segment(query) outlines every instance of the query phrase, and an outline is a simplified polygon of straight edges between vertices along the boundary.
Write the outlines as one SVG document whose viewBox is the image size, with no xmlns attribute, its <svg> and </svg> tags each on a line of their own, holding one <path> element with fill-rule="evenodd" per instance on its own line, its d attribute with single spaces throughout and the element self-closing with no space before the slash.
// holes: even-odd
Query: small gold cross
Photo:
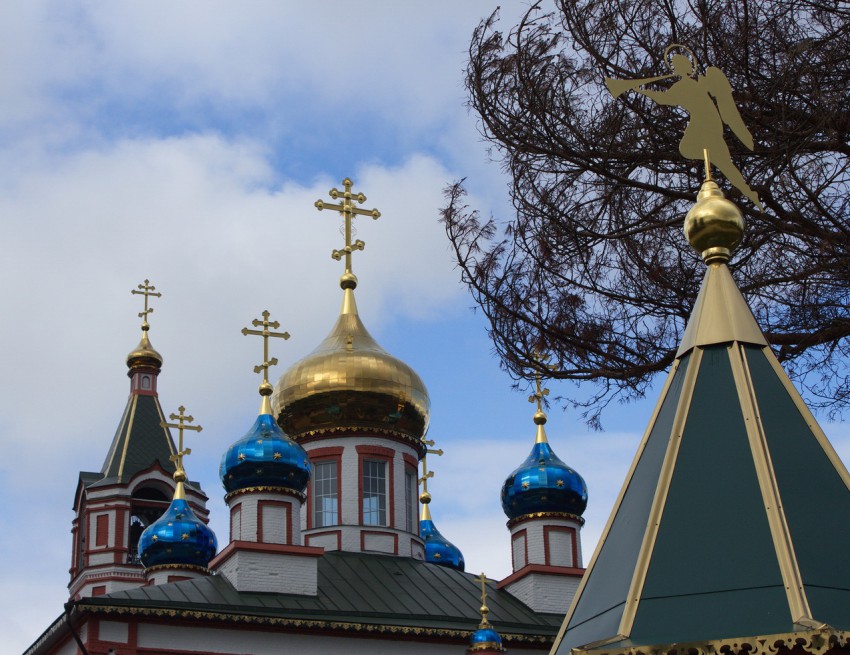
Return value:
<svg viewBox="0 0 850 655">
<path fill-rule="evenodd" d="M 336 209 L 344 217 L 344 226 L 345 246 L 340 250 L 332 250 L 332 258 L 338 261 L 345 255 L 345 276 L 352 276 L 352 265 L 351 256 L 353 251 L 365 249 L 365 243 L 361 240 L 352 241 L 352 221 L 355 215 L 371 216 L 375 221 L 382 215 L 377 209 L 365 210 L 354 206 L 354 202 L 361 204 L 366 201 L 366 196 L 361 193 L 353 193 L 351 189 L 353 185 L 351 178 L 345 178 L 342 183 L 344 187 L 343 191 L 333 188 L 328 192 L 332 199 L 342 198 L 342 202 L 338 204 L 329 204 L 320 199 L 315 202 L 315 207 L 320 211 L 327 209 Z"/>
<path fill-rule="evenodd" d="M 254 335 L 263 337 L 263 363 L 254 367 L 254 372 L 257 373 L 263 372 L 263 382 L 261 386 L 261 394 L 264 387 L 269 387 L 269 394 L 271 390 L 268 378 L 268 371 L 269 367 L 278 364 L 277 358 L 269 358 L 268 341 L 270 337 L 277 337 L 286 340 L 290 338 L 289 332 L 273 332 L 268 328 L 277 329 L 281 326 L 278 321 L 269 321 L 270 313 L 266 310 L 262 312 L 263 320 L 255 319 L 251 322 L 254 327 L 262 327 L 262 330 L 252 330 L 246 327 L 241 330 L 242 335 Z"/>
<path fill-rule="evenodd" d="M 487 595 L 486 584 L 487 578 L 483 572 L 475 578 L 480 582 L 481 590 L 481 598 L 482 604 L 480 610 L 482 618 L 480 628 L 489 627 L 489 623 L 487 617 L 489 610 L 486 604 Z"/>
<path fill-rule="evenodd" d="M 542 413 L 543 409 L 542 405 L 544 397 L 549 395 L 549 389 L 542 386 L 541 382 L 542 378 L 539 370 L 535 370 L 535 393 L 528 397 L 528 401 L 531 403 L 537 403 L 537 411 Z M 543 355 L 539 349 L 535 348 L 534 351 L 533 357 L 538 364 L 543 365 L 548 358 L 549 357 Z"/>
<path fill-rule="evenodd" d="M 174 428 L 178 429 L 178 451 L 173 455 L 171 455 L 169 459 L 174 462 L 177 468 L 177 472 L 182 473 L 185 479 L 185 473 L 183 467 L 183 457 L 192 453 L 190 448 L 183 449 L 184 439 L 183 434 L 184 430 L 202 431 L 202 426 L 198 425 L 197 426 L 185 425 L 194 421 L 194 417 L 185 414 L 185 407 L 181 405 L 178 409 L 179 414 L 173 413 L 168 416 L 172 420 L 177 421 L 177 423 L 169 423 L 166 421 L 161 421 L 161 427 L 166 428 Z M 175 480 L 178 474 L 175 473 Z"/>
<path fill-rule="evenodd" d="M 153 308 L 149 308 L 149 297 L 160 297 L 162 296 L 161 292 L 155 292 L 155 286 L 151 285 L 148 279 L 145 279 L 143 284 L 139 284 L 138 289 L 131 289 L 131 295 L 144 295 L 144 311 L 139 313 L 138 316 L 143 319 L 142 329 L 146 331 L 149 327 L 147 319 L 148 315 L 154 312 Z"/>
<path fill-rule="evenodd" d="M 423 486 L 423 493 L 428 494 L 427 481 L 429 478 L 433 478 L 435 472 L 427 470 L 427 455 L 432 454 L 442 456 L 445 452 L 441 449 L 430 449 L 426 447 L 426 451 L 422 458 L 423 476 L 418 480 Z M 423 437 L 422 442 L 427 446 L 431 446 L 435 445 L 434 439 L 426 440 Z"/>
</svg>

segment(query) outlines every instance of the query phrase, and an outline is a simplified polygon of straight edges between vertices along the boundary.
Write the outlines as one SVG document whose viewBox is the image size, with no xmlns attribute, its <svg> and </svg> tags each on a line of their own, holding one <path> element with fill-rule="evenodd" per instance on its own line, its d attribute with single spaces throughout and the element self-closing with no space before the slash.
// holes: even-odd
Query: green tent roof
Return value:
<svg viewBox="0 0 850 655">
<path fill-rule="evenodd" d="M 169 474 L 175 472 L 175 465 L 169 458 L 175 451 L 174 443 L 167 428 L 160 426 L 164 418 L 157 396 L 131 394 L 102 469 L 103 483 L 125 482 L 138 472 L 147 469 L 156 462 Z"/>
<path fill-rule="evenodd" d="M 850 570 L 847 545 L 850 541 L 850 476 L 759 332 L 754 331 L 754 319 L 724 263 L 710 263 L 685 339 L 598 547 L 562 627 L 553 652 L 643 653 L 686 649 L 740 651 L 745 643 L 756 652 L 782 642 L 790 648 L 798 638 L 806 651 L 820 650 L 815 644 L 843 644 L 850 640 Z M 755 636 L 776 635 L 759 643 Z"/>
</svg>

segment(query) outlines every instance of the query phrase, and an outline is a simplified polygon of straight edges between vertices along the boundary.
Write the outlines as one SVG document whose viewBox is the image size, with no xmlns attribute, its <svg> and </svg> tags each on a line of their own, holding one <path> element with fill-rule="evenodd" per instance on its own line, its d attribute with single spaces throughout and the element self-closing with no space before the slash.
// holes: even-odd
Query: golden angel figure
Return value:
<svg viewBox="0 0 850 655">
<path fill-rule="evenodd" d="M 703 75 L 693 78 L 694 66 L 690 58 L 682 54 L 675 54 L 668 60 L 673 74 L 641 80 L 619 80 L 606 78 L 606 83 L 613 96 L 617 97 L 627 90 L 634 90 L 663 105 L 679 106 L 689 113 L 690 120 L 679 146 L 680 153 L 687 159 L 701 160 L 705 158 L 715 165 L 735 187 L 762 209 L 757 193 L 751 189 L 731 159 L 729 149 L 723 138 L 724 122 L 747 148 L 752 150 L 754 146 L 753 137 L 743 122 L 732 97 L 731 85 L 723 72 L 715 67 L 708 67 Z M 676 76 L 681 78 L 666 90 L 658 91 L 642 88 L 645 84 Z M 687 49 L 682 46 L 672 45 L 665 52 L 665 59 L 672 48 Z"/>
</svg>

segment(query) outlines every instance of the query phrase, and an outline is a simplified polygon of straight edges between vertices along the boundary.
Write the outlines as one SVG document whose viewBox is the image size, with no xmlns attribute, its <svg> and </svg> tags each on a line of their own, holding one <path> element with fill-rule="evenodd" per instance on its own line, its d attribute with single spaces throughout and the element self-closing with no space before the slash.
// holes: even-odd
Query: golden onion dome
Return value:
<svg viewBox="0 0 850 655">
<path fill-rule="evenodd" d="M 343 284 L 342 312 L 331 332 L 314 351 L 288 369 L 276 383 L 271 402 L 282 430 L 294 438 L 330 431 L 369 430 L 419 441 L 426 433 L 429 421 L 430 402 L 426 386 L 413 369 L 381 348 L 367 331 L 358 314 L 353 291 L 354 284 Z"/>
<path fill-rule="evenodd" d="M 147 324 L 144 324 L 142 330 L 143 330 L 141 340 L 134 350 L 128 354 L 126 360 L 127 366 L 131 369 L 138 367 L 146 367 L 161 368 L 163 363 L 163 358 L 153 347 L 150 342 L 148 335 Z"/>
</svg>

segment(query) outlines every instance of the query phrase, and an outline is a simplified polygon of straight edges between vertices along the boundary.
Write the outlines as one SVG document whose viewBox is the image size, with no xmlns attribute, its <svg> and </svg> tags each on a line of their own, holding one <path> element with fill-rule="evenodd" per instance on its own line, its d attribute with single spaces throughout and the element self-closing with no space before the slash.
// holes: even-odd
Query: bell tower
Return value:
<svg viewBox="0 0 850 655">
<path fill-rule="evenodd" d="M 102 467 L 99 472 L 81 472 L 75 494 L 69 591 L 72 600 L 145 585 L 145 576 L 138 552 L 138 542 L 144 529 L 157 520 L 168 507 L 175 491 L 174 475 L 176 450 L 161 408 L 157 392 L 157 379 L 163 363 L 162 357 L 152 346 L 149 337 L 150 298 L 162 295 L 146 280 L 130 293 L 144 297 L 144 310 L 138 314 L 143 319 L 141 340 L 127 357 L 130 396 Z M 208 521 L 207 497 L 196 483 L 185 482 L 185 496 L 193 511 L 204 522 Z"/>
</svg>

